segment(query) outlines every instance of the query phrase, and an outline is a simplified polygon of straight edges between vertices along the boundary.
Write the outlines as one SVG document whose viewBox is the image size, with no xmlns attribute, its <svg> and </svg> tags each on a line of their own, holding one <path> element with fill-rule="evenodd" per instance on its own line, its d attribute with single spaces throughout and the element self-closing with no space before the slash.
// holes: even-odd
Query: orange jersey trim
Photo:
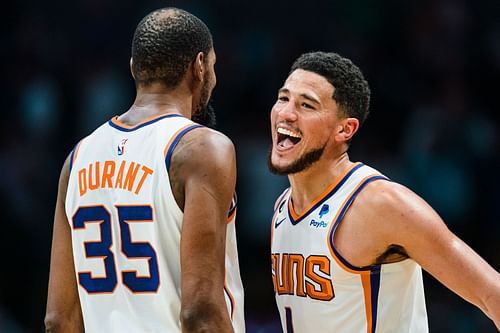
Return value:
<svg viewBox="0 0 500 333">
<path fill-rule="evenodd" d="M 230 317 L 231 315 L 231 320 L 235 319 L 234 318 L 234 311 L 235 303 L 234 298 L 232 294 L 227 286 L 226 278 L 225 277 L 224 286 L 224 290 L 228 296 L 230 300 L 231 308 L 231 312 Z"/>
<path fill-rule="evenodd" d="M 186 129 L 196 124 L 187 124 L 176 131 L 169 141 L 165 147 L 164 152 L 164 159 L 166 159 L 169 149 L 172 144 L 178 137 L 181 132 Z"/>
<path fill-rule="evenodd" d="M 340 254 L 334 249 L 333 238 L 336 228 L 343 218 L 345 214 L 359 192 L 369 183 L 374 180 L 383 179 L 387 180 L 388 179 L 379 174 L 373 174 L 365 177 L 359 183 L 346 198 L 340 207 L 336 215 L 332 220 L 328 234 L 328 245 L 331 255 L 339 266 L 344 270 L 353 274 L 359 275 L 362 283 L 364 297 L 365 309 L 367 324 L 367 333 L 374 333 L 376 326 L 377 307 L 380 278 L 380 266 L 376 265 L 361 267 L 353 266 L 346 260 L 340 257 Z"/>
<path fill-rule="evenodd" d="M 340 208 L 334 218 L 332 219 L 328 233 L 328 247 L 332 256 L 336 261 L 339 265 L 342 268 L 346 271 L 355 274 L 360 274 L 364 271 L 369 271 L 371 268 L 371 266 L 363 267 L 359 267 L 351 265 L 353 268 L 347 266 L 342 260 L 343 259 L 347 262 L 344 258 L 339 258 L 336 251 L 333 248 L 333 233 L 335 232 L 336 228 L 344 216 L 341 216 L 341 220 L 337 222 L 339 218 L 340 214 L 345 214 L 352 203 L 355 196 L 360 189 L 365 186 L 371 181 L 378 179 L 387 179 L 379 174 L 373 174 L 365 177 L 359 183 L 351 192 L 346 198 L 340 207 Z"/>
<path fill-rule="evenodd" d="M 75 151 L 73 157 L 72 162 L 74 165 L 74 161 L 75 162 L 78 155 L 79 149 L 83 141 L 82 139 L 77 145 L 75 148 Z"/>
<path fill-rule="evenodd" d="M 275 222 L 277 217 L 279 213 L 279 207 L 283 202 L 286 198 L 288 193 L 289 194 L 290 192 L 288 188 L 287 190 L 285 190 L 283 194 L 282 193 L 276 202 L 275 201 L 275 206 L 273 216 L 271 219 L 271 231 L 270 244 L 270 248 L 272 248 L 273 236 L 274 238 Z"/>
<path fill-rule="evenodd" d="M 291 196 L 288 203 L 289 211 L 292 218 L 297 221 L 301 219 L 308 214 L 311 209 L 331 192 L 350 171 L 358 166 L 363 163 L 359 162 L 355 163 L 334 180 L 315 200 L 309 204 L 309 206 L 300 213 L 296 213 L 293 207 Z"/>
<path fill-rule="evenodd" d="M 76 144 L 76 145 L 72 151 L 70 157 L 70 173 L 72 169 L 77 157 L 79 149 L 83 141 L 83 139 Z"/>
<path fill-rule="evenodd" d="M 174 112 L 169 112 L 171 113 L 166 113 L 149 117 L 142 120 L 138 123 L 134 125 L 127 125 L 118 120 L 118 116 L 111 118 L 111 122 L 116 125 L 123 128 L 129 129 L 133 129 L 142 125 L 145 123 L 155 120 L 155 119 L 163 117 L 168 115 L 179 114 Z M 182 116 L 181 114 L 178 115 Z"/>
<path fill-rule="evenodd" d="M 234 207 L 231 213 L 228 217 L 227 220 L 227 224 L 228 224 L 232 221 L 236 214 L 237 208 L 238 207 Z"/>
</svg>

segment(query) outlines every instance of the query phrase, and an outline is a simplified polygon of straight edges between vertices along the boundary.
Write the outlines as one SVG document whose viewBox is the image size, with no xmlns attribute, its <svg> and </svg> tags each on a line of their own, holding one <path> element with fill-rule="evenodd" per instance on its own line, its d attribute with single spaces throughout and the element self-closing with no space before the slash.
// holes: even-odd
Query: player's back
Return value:
<svg viewBox="0 0 500 333">
<path fill-rule="evenodd" d="M 72 243 L 79 294 L 86 332 L 180 332 L 180 242 L 183 214 L 176 202 L 170 186 L 168 171 L 172 151 L 183 134 L 199 125 L 177 114 L 169 114 L 146 120 L 132 127 L 124 125 L 113 119 L 103 125 L 79 143 L 72 153 L 71 168 L 66 203 L 66 213 L 72 229 Z M 243 296 L 239 274 L 237 256 L 232 255 L 225 261 L 231 265 L 226 273 L 231 284 L 224 287 L 228 308 L 234 320 L 243 321 Z M 236 253 L 235 236 L 227 240 L 229 249 Z"/>
</svg>

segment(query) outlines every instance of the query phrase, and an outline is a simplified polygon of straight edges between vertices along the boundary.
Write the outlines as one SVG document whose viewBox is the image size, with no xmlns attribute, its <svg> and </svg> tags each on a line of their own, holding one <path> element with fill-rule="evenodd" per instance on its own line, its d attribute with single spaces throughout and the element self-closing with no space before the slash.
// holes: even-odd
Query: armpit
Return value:
<svg viewBox="0 0 500 333">
<path fill-rule="evenodd" d="M 401 261 L 406 259 L 410 257 L 409 256 L 406 251 L 402 246 L 393 244 L 389 246 L 385 252 L 377 257 L 376 260 L 375 264 L 382 264 L 393 263 Z"/>
</svg>

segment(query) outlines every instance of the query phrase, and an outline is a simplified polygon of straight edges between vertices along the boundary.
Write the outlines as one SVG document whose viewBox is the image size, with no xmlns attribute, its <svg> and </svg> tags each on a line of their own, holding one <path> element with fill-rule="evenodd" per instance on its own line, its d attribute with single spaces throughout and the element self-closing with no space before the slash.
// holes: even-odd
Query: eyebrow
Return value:
<svg viewBox="0 0 500 333">
<path fill-rule="evenodd" d="M 317 99 L 309 94 L 305 93 L 301 93 L 300 96 L 312 102 L 318 104 L 322 104 Z M 282 88 L 277 92 L 282 93 L 290 93 L 289 89 L 285 88 Z"/>
</svg>

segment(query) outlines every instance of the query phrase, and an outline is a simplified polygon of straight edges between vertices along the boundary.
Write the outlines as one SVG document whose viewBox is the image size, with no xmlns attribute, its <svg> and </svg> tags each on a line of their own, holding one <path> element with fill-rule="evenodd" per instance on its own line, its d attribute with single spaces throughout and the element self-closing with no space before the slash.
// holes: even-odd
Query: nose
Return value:
<svg viewBox="0 0 500 333">
<path fill-rule="evenodd" d="M 294 102 L 292 101 L 288 101 L 288 102 L 281 106 L 277 108 L 277 114 L 280 119 L 292 122 L 296 120 L 297 120 L 297 109 Z"/>
</svg>

